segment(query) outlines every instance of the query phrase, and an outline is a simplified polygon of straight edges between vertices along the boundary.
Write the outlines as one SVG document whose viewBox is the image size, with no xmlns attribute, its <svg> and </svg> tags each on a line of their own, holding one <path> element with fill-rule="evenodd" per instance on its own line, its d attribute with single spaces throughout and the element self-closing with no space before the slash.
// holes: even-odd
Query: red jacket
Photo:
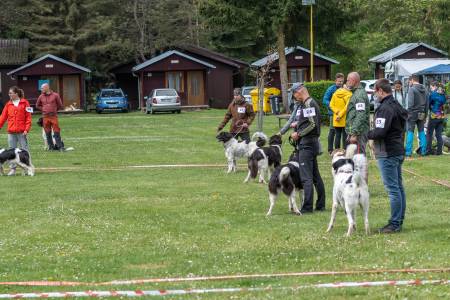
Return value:
<svg viewBox="0 0 450 300">
<path fill-rule="evenodd" d="M 36 103 L 36 108 L 42 111 L 43 116 L 53 116 L 57 115 L 57 111 L 63 108 L 63 105 L 60 97 L 58 93 L 52 92 L 51 91 L 48 95 L 44 93 L 40 95 Z"/>
<path fill-rule="evenodd" d="M 5 106 L 0 117 L 0 128 L 2 128 L 5 122 L 8 121 L 8 125 L 7 129 L 8 133 L 17 133 L 30 132 L 32 120 L 31 115 L 31 108 L 29 102 L 25 99 L 21 99 L 17 107 L 13 103 L 12 101 L 8 101 Z"/>
</svg>

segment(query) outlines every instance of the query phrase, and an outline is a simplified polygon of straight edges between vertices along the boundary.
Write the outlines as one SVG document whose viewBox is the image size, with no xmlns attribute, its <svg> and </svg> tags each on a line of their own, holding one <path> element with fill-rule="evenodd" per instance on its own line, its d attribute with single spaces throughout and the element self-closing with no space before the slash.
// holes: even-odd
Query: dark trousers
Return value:
<svg viewBox="0 0 450 300">
<path fill-rule="evenodd" d="M 236 139 L 240 138 L 241 141 L 246 141 L 248 144 L 250 141 L 250 133 L 248 132 L 242 132 L 238 133 L 235 137 Z M 235 133 L 231 133 L 234 135 L 235 135 Z"/>
<path fill-rule="evenodd" d="M 443 119 L 432 119 L 430 118 L 428 123 L 427 130 L 427 154 L 432 154 L 432 141 L 434 131 L 437 141 L 437 147 L 436 152 L 437 156 L 442 154 L 443 142 L 442 136 L 444 121 Z"/>
<path fill-rule="evenodd" d="M 337 149 L 341 148 L 341 139 L 342 141 L 342 148 L 345 149 L 346 147 L 347 135 L 345 129 L 345 127 L 335 127 L 336 136 L 335 139 L 335 149 Z"/>
<path fill-rule="evenodd" d="M 330 121 L 329 124 L 328 142 L 328 151 L 330 154 L 333 150 L 333 146 L 335 139 L 335 129 L 333 126 L 333 115 L 329 116 Z"/>
<path fill-rule="evenodd" d="M 300 170 L 300 176 L 304 191 L 304 199 L 302 207 L 302 211 L 313 211 L 314 186 L 316 186 L 317 191 L 318 195 L 318 199 L 316 203 L 316 209 L 321 209 L 325 207 L 325 190 L 323 182 L 319 171 L 317 159 L 318 149 L 318 145 L 310 144 L 304 145 L 298 145 L 298 158 Z"/>
</svg>

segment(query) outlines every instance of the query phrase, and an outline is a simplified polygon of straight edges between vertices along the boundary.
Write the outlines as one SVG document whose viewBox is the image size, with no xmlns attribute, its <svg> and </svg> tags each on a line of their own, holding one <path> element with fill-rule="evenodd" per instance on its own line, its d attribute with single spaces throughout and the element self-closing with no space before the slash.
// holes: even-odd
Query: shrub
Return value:
<svg viewBox="0 0 450 300">
<path fill-rule="evenodd" d="M 328 121 L 328 112 L 327 107 L 326 107 L 322 104 L 322 100 L 325 93 L 328 88 L 333 84 L 334 84 L 334 81 L 318 81 L 316 82 L 306 82 L 305 85 L 307 88 L 311 97 L 314 98 L 320 107 L 321 118 L 322 120 L 322 124 L 328 124 L 327 119 Z"/>
</svg>

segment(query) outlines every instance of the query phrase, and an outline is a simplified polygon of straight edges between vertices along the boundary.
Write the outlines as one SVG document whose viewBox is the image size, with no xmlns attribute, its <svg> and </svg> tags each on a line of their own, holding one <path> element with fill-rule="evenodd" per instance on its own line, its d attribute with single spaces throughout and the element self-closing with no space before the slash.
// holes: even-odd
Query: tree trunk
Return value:
<svg viewBox="0 0 450 300">
<path fill-rule="evenodd" d="M 283 25 L 280 25 L 277 32 L 277 44 L 279 60 L 279 67 L 280 75 L 281 87 L 283 106 L 283 112 L 289 113 L 288 89 L 288 81 L 287 66 L 287 62 L 285 52 L 285 37 Z"/>
</svg>

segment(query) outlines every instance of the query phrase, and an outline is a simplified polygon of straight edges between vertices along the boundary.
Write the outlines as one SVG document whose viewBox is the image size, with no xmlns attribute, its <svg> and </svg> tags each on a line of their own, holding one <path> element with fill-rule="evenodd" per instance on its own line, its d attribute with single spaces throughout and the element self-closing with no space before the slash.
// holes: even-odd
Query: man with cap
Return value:
<svg viewBox="0 0 450 300">
<path fill-rule="evenodd" d="M 304 199 L 301 213 L 313 213 L 313 199 L 314 195 L 313 182 L 317 181 L 318 198 L 316 204 L 316 210 L 323 211 L 325 208 L 325 191 L 322 179 L 319 170 L 317 160 L 320 150 L 319 142 L 320 132 L 320 109 L 316 101 L 310 97 L 308 90 L 302 83 L 297 83 L 292 86 L 293 95 L 299 105 L 296 114 L 296 126 L 295 131 L 290 135 L 295 142 L 296 140 L 301 181 L 304 191 Z"/>
<path fill-rule="evenodd" d="M 217 131 L 221 131 L 225 126 L 231 118 L 230 133 L 234 134 L 236 139 L 240 136 L 240 139 L 246 141 L 247 143 L 250 142 L 250 138 L 249 127 L 254 120 L 255 116 L 252 105 L 246 102 L 243 96 L 240 88 L 235 88 L 233 92 L 234 97 L 233 101 L 229 105 L 227 111 L 223 120 L 218 126 Z"/>
</svg>

